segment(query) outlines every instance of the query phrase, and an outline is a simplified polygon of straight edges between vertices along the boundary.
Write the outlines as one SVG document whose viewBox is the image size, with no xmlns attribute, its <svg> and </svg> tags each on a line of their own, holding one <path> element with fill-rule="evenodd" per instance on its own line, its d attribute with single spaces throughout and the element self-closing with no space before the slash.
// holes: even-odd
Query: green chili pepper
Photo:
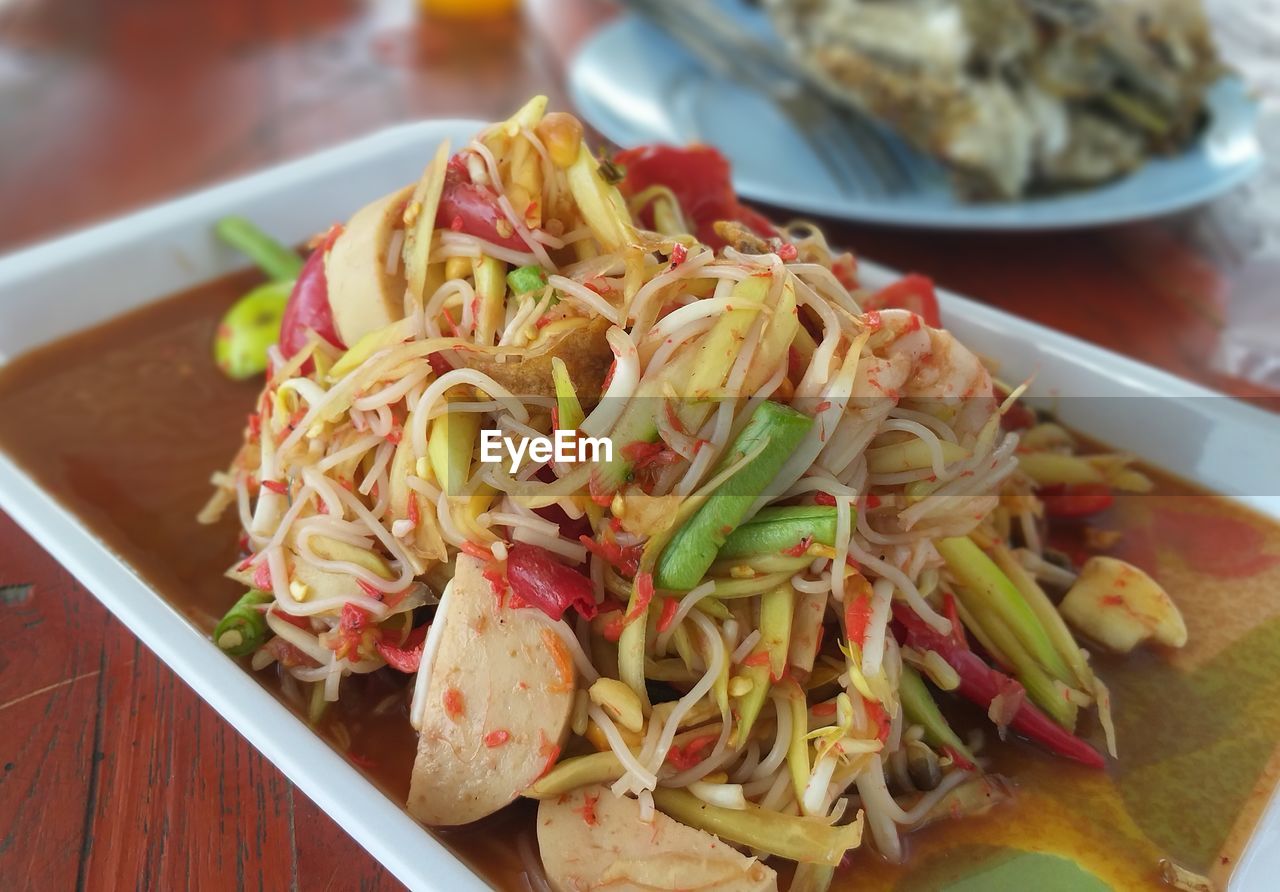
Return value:
<svg viewBox="0 0 1280 892">
<path fill-rule="evenodd" d="M 837 514 L 836 507 L 813 505 L 805 506 L 764 508 L 728 536 L 717 554 L 717 559 L 737 558 L 778 553 L 793 549 L 806 539 L 826 545 L 834 545 L 836 532 Z"/>
<path fill-rule="evenodd" d="M 293 283 L 276 281 L 261 285 L 237 300 L 223 317 L 216 331 L 213 346 L 213 355 L 216 366 L 227 376 L 235 380 L 243 380 L 265 372 L 268 362 L 268 348 L 278 342 L 284 312 Z"/>
<path fill-rule="evenodd" d="M 264 612 L 256 608 L 273 600 L 273 595 L 256 589 L 249 589 L 216 625 L 212 638 L 220 649 L 232 656 L 245 656 L 257 650 L 265 641 L 268 629 Z"/>
<path fill-rule="evenodd" d="M 713 562 L 729 535 L 743 522 L 754 501 L 774 478 L 813 425 L 813 418 L 781 404 L 767 400 L 759 405 L 720 463 L 717 472 L 748 455 L 759 450 L 753 459 L 722 483 L 678 530 L 660 556 L 655 573 L 655 583 L 659 589 L 688 590 L 697 585 Z"/>
<path fill-rule="evenodd" d="M 246 255 L 272 280 L 293 282 L 301 272 L 303 260 L 296 252 L 276 241 L 248 220 L 238 216 L 229 216 L 218 221 L 214 229 L 220 238 Z"/>
<path fill-rule="evenodd" d="M 539 265 L 527 265 L 515 269 L 509 272 L 506 277 L 507 283 L 514 295 L 520 295 L 544 288 L 547 282 L 546 274 Z"/>
</svg>

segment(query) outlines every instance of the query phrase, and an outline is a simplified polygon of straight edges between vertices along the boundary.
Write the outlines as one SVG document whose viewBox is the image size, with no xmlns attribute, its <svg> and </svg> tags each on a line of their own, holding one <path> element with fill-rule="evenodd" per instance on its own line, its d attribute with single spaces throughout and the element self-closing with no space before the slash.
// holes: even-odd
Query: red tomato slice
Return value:
<svg viewBox="0 0 1280 892">
<path fill-rule="evenodd" d="M 1045 506 L 1046 513 L 1051 517 L 1062 518 L 1082 518 L 1102 512 L 1113 504 L 1114 497 L 1109 487 L 1105 484 L 1080 483 L 1082 484 L 1061 484 L 1043 487 L 1038 490 L 1037 495 Z"/>
<path fill-rule="evenodd" d="M 444 185 L 437 211 L 436 224 L 438 228 L 464 232 L 498 245 L 521 251 L 528 251 L 529 247 L 521 237 L 513 232 L 505 236 L 499 234 L 499 221 L 503 222 L 503 231 L 511 225 L 499 205 L 496 195 L 488 188 L 472 183 L 466 163 L 460 155 L 455 155 L 447 165 Z"/>
<path fill-rule="evenodd" d="M 592 583 L 586 576 L 560 562 L 548 551 L 540 547 L 523 543 L 515 543 L 508 548 L 507 580 L 514 595 L 527 604 L 537 607 L 554 620 L 560 620 L 568 608 L 573 607 L 585 618 L 592 619 L 597 611 Z"/>
<path fill-rule="evenodd" d="M 779 231 L 763 215 L 741 204 L 732 188 L 729 163 L 715 148 L 700 145 L 685 147 L 650 145 L 622 151 L 614 159 L 625 168 L 625 175 L 620 187 L 624 194 L 633 195 L 653 185 L 663 185 L 670 189 L 680 204 L 683 215 L 692 225 L 699 240 L 717 249 L 726 243 L 714 232 L 713 225 L 718 220 L 734 220 L 744 224 L 763 237 L 775 237 Z M 646 209 L 644 225 L 652 226 L 651 212 Z"/>
<path fill-rule="evenodd" d="M 336 347 L 346 349 L 336 331 L 328 296 L 324 264 L 324 256 L 343 229 L 335 225 L 330 230 L 323 243 L 314 250 L 303 265 L 286 305 L 281 324 L 279 346 L 286 359 L 306 345 L 308 331 L 313 330 Z"/>
<path fill-rule="evenodd" d="M 935 328 L 941 327 L 940 311 L 932 280 L 925 276 L 913 273 L 909 274 L 885 287 L 862 301 L 862 310 L 867 311 L 893 308 L 908 310 L 920 316 L 928 326 Z"/>
</svg>

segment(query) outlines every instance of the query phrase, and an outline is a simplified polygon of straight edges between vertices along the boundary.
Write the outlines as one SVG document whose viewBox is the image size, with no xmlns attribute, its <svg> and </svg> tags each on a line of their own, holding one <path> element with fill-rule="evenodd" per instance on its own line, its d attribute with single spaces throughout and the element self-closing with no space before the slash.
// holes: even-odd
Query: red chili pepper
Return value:
<svg viewBox="0 0 1280 892">
<path fill-rule="evenodd" d="M 681 243 L 676 243 L 673 247 L 670 256 L 670 261 L 673 266 L 677 266 L 683 263 L 687 258 L 687 248 Z"/>
<path fill-rule="evenodd" d="M 717 739 L 716 735 L 705 735 L 694 738 L 686 743 L 683 747 L 673 746 L 668 750 L 665 760 L 679 771 L 684 771 L 697 765 L 702 759 L 701 753 L 712 745 Z"/>
<path fill-rule="evenodd" d="M 855 594 L 851 592 L 846 594 L 845 615 L 846 634 L 850 642 L 860 647 L 864 645 L 872 611 L 871 599 L 864 592 Z"/>
<path fill-rule="evenodd" d="M 675 196 L 685 219 L 692 225 L 699 240 L 716 249 L 725 246 L 725 241 L 715 232 L 713 224 L 718 221 L 736 221 L 744 224 L 760 236 L 775 237 L 779 231 L 763 215 L 741 204 L 733 190 L 728 161 L 715 149 L 708 146 L 675 147 L 651 144 L 620 152 L 613 159 L 627 171 L 619 187 L 625 195 L 633 195 L 653 185 L 667 186 Z M 646 208 L 642 222 L 653 229 L 652 209 Z"/>
<path fill-rule="evenodd" d="M 342 230 L 342 226 L 334 226 L 329 231 L 322 244 L 313 251 L 304 264 L 293 287 L 282 317 L 279 344 L 281 351 L 286 358 L 295 354 L 307 343 L 308 331 L 313 330 L 335 347 L 346 348 L 336 331 L 328 295 L 324 263 L 324 257 Z"/>
<path fill-rule="evenodd" d="M 893 606 L 894 616 L 905 629 L 905 644 L 920 650 L 934 650 L 957 672 L 960 682 L 957 692 L 986 711 L 997 695 L 1021 687 L 1015 680 L 989 666 L 963 643 L 958 643 L 950 636 L 940 634 L 921 619 L 908 605 L 898 603 Z M 1029 701 L 1025 699 L 1009 724 L 1015 731 L 1059 755 L 1096 769 L 1106 767 L 1102 756 L 1087 743 L 1063 729 Z"/>
<path fill-rule="evenodd" d="M 624 616 L 623 625 L 628 625 L 645 615 L 655 593 L 652 573 L 638 573 L 634 580 L 636 601 L 635 606 Z"/>
<path fill-rule="evenodd" d="M 273 582 L 269 564 L 264 556 L 255 567 L 252 579 L 254 587 L 259 590 L 269 592 L 273 590 Z"/>
<path fill-rule="evenodd" d="M 747 656 L 741 661 L 741 665 L 746 666 L 764 666 L 770 663 L 771 657 L 768 651 L 762 650 Z"/>
<path fill-rule="evenodd" d="M 877 732 L 877 737 L 882 743 L 887 740 L 891 727 L 891 719 L 886 709 L 880 702 L 863 699 L 870 718 L 876 724 Z"/>
<path fill-rule="evenodd" d="M 437 211 L 436 226 L 469 234 L 501 246 L 525 252 L 530 250 L 524 239 L 514 232 L 502 235 L 510 226 L 510 222 L 500 207 L 496 195 L 489 188 L 472 183 L 466 160 L 459 154 L 450 159 L 446 168 L 444 183 Z"/>
<path fill-rule="evenodd" d="M 666 632 L 671 626 L 678 611 L 679 603 L 676 598 L 668 597 L 663 600 L 663 607 L 657 625 L 657 630 L 660 634 Z"/>
<path fill-rule="evenodd" d="M 401 672 L 411 674 L 418 671 L 424 646 L 425 638 L 429 627 L 425 624 L 412 630 L 401 644 L 397 645 L 383 640 L 377 641 L 374 646 L 377 652 L 389 666 Z"/>
<path fill-rule="evenodd" d="M 798 256 L 798 250 L 794 244 L 787 243 L 780 246 L 777 252 L 779 258 L 785 262 L 790 262 L 796 260 Z"/>
<path fill-rule="evenodd" d="M 832 507 L 836 506 L 836 500 L 831 494 L 820 491 L 814 494 L 814 500 L 815 504 L 823 506 Z"/>
<path fill-rule="evenodd" d="M 556 560 L 551 553 L 540 547 L 523 543 L 515 543 L 508 548 L 507 567 L 507 579 L 514 595 L 530 606 L 536 607 L 555 620 L 561 619 L 568 608 L 573 607 L 586 619 L 592 619 L 597 613 L 593 585 L 586 576 Z"/>
<path fill-rule="evenodd" d="M 436 376 L 442 376 L 453 369 L 442 353 L 433 353 L 427 356 L 427 360 Z"/>
<path fill-rule="evenodd" d="M 905 309 L 919 315 L 928 326 L 936 328 L 941 326 L 940 311 L 932 279 L 918 274 L 909 274 L 862 300 L 862 309 L 866 312 L 890 308 Z"/>
<path fill-rule="evenodd" d="M 506 744 L 510 739 L 510 734 L 507 730 L 498 729 L 485 735 L 483 741 L 486 747 L 491 748 L 495 748 Z"/>
<path fill-rule="evenodd" d="M 442 699 L 442 705 L 447 716 L 451 719 L 455 721 L 463 715 L 465 711 L 465 706 L 463 696 L 460 690 L 454 687 L 449 687 L 443 692 Z"/>
<path fill-rule="evenodd" d="M 615 489 L 611 488 L 601 479 L 597 468 L 593 468 L 588 481 L 588 491 L 593 502 L 602 507 L 607 507 L 611 505 Z"/>
<path fill-rule="evenodd" d="M 493 555 L 491 550 L 465 539 L 459 547 L 459 550 L 468 555 L 482 561 L 489 561 L 493 559 Z"/>
<path fill-rule="evenodd" d="M 621 636 L 624 626 L 624 618 L 620 609 L 616 615 L 606 623 L 602 631 L 603 637 L 611 643 L 617 643 Z"/>
<path fill-rule="evenodd" d="M 587 534 L 579 535 L 579 540 L 588 550 L 597 555 L 625 575 L 633 578 L 638 570 L 640 558 L 643 552 L 643 545 L 622 546 L 612 540 L 598 541 Z"/>
<path fill-rule="evenodd" d="M 1042 487 L 1037 491 L 1037 495 L 1044 505 L 1048 516 L 1063 519 L 1087 517 L 1104 511 L 1114 503 L 1114 497 L 1109 487 L 1101 483 L 1082 483 L 1078 484 L 1061 484 Z"/>
<path fill-rule="evenodd" d="M 596 807 L 600 795 L 584 794 L 583 806 L 573 810 L 581 815 L 585 823 L 589 826 L 596 826 L 598 822 L 596 811 Z"/>
<path fill-rule="evenodd" d="M 796 557 L 803 556 L 808 550 L 812 544 L 813 540 L 813 536 L 804 536 L 796 545 L 782 549 L 782 553 L 787 556 Z"/>
</svg>

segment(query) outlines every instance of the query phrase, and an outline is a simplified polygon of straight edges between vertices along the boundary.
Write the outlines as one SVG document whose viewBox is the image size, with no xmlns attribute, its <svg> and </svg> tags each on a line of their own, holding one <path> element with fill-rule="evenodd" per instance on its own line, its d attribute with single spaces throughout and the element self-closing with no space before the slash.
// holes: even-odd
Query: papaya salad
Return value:
<svg viewBox="0 0 1280 892">
<path fill-rule="evenodd" d="M 599 156 L 584 142 L 582 125 L 538 98 L 460 147 L 440 146 L 419 181 L 375 201 L 317 238 L 306 262 L 239 219 L 220 226 L 273 280 L 237 303 L 220 329 L 214 355 L 228 374 L 267 377 L 231 466 L 217 475 L 203 521 L 238 512 L 242 552 L 228 574 L 248 590 L 215 628 L 216 645 L 260 671 L 278 671 L 313 720 L 348 692 L 350 676 L 384 673 L 404 680 L 396 704 L 419 737 L 406 808 L 427 826 L 467 825 L 524 798 L 537 800 L 537 842 L 526 874 L 534 888 L 777 889 L 781 870 L 795 890 L 826 890 L 860 846 L 900 861 L 904 835 L 934 821 L 987 813 L 1016 793 L 983 741 L 1014 736 L 1086 772 L 1118 754 L 1107 687 L 1092 669 L 1087 648 L 1180 647 L 1188 634 L 1174 603 L 1143 570 L 1106 556 L 1078 565 L 1046 546 L 1048 529 L 1106 508 L 1114 491 L 1143 491 L 1152 485 L 1124 454 L 1082 454 L 1070 433 L 1018 401 L 1025 385 L 996 378 L 994 358 L 978 357 L 943 328 L 931 282 L 915 274 L 875 291 L 862 287 L 853 255 L 833 251 L 812 224 L 777 226 L 735 198 L 724 159 L 712 149 L 651 146 Z M 486 438 L 510 445 L 552 438 L 611 443 L 606 453 L 574 460 L 516 447 L 486 460 Z"/>
</svg>

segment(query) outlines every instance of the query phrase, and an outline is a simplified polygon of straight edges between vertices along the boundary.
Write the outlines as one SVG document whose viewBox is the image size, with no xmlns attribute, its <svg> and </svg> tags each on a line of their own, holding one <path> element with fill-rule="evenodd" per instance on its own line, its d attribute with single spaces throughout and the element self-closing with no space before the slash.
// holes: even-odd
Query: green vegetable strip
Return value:
<svg viewBox="0 0 1280 892">
<path fill-rule="evenodd" d="M 788 815 L 767 810 L 749 801 L 745 810 L 728 809 L 707 804 L 686 790 L 660 787 L 653 791 L 654 804 L 666 814 L 687 825 L 710 832 L 726 840 L 792 860 L 837 866 L 847 850 L 857 847 L 861 843 L 862 821 L 832 827 L 820 819 Z"/>
<path fill-rule="evenodd" d="M 950 747 L 972 763 L 975 759 L 968 749 L 951 728 L 939 710 L 922 678 L 912 666 L 904 662 L 901 668 L 899 691 L 905 715 L 909 722 L 923 726 L 925 741 L 936 747 Z"/>
<path fill-rule="evenodd" d="M 980 628 L 979 641 L 985 635 L 1006 658 L 1013 667 L 1016 678 L 1022 684 L 1031 700 L 1039 706 L 1059 724 L 1068 730 L 1074 730 L 1077 712 L 1077 706 L 1065 698 L 1061 690 L 999 617 L 993 613 L 978 614 L 971 611 L 965 618 L 966 626 Z"/>
<path fill-rule="evenodd" d="M 806 506 L 765 508 L 730 534 L 717 554 L 717 560 L 762 555 L 773 555 L 796 547 L 807 538 L 825 545 L 834 545 L 838 511 L 833 507 L 814 505 Z"/>
<path fill-rule="evenodd" d="M 270 278 L 277 281 L 295 280 L 303 267 L 303 259 L 295 252 L 276 241 L 245 218 L 237 216 L 229 216 L 218 221 L 215 228 L 217 234 L 223 241 L 239 250 L 247 256 Z"/>
<path fill-rule="evenodd" d="M 751 660 L 737 669 L 740 675 L 752 681 L 752 689 L 738 699 L 737 710 L 738 720 L 731 743 L 734 748 L 743 748 L 769 694 L 772 678 L 781 678 L 786 667 L 786 660 L 790 642 L 791 621 L 794 610 L 794 589 L 788 584 L 763 594 L 761 598 L 759 629 L 761 633 L 760 640 L 752 651 L 752 656 L 768 655 L 768 662 L 760 663 Z"/>
<path fill-rule="evenodd" d="M 802 799 L 811 776 L 807 735 L 809 731 L 808 716 L 808 705 L 805 691 L 791 678 L 780 683 L 779 687 L 784 691 L 791 711 L 791 742 L 788 749 L 787 760 L 797 802 Z"/>
<path fill-rule="evenodd" d="M 788 892 L 828 892 L 834 877 L 835 868 L 830 865 L 822 865 L 810 863 L 799 863 L 796 867 Z"/>
<path fill-rule="evenodd" d="M 696 586 L 714 561 L 717 553 L 728 537 L 744 520 L 754 500 L 775 476 L 812 426 L 813 418 L 778 403 L 767 401 L 759 405 L 720 463 L 717 472 L 757 450 L 761 450 L 752 460 L 721 484 L 691 518 L 680 527 L 659 558 L 655 575 L 657 588 L 686 591 Z"/>
<path fill-rule="evenodd" d="M 814 559 L 810 554 L 793 557 L 780 553 L 738 558 L 718 559 L 709 570 L 709 575 L 713 577 L 731 576 L 737 568 L 749 568 L 757 576 L 786 572 L 793 575 L 811 564 Z"/>
<path fill-rule="evenodd" d="M 508 273 L 506 277 L 507 284 L 515 295 L 520 295 L 539 290 L 545 287 L 547 281 L 545 273 L 539 265 L 529 265 L 516 268 Z"/>
<path fill-rule="evenodd" d="M 535 799 L 544 799 L 557 797 L 578 788 L 595 784 L 610 783 L 622 777 L 625 771 L 617 755 L 611 749 L 600 752 L 569 758 L 559 762 L 545 775 L 524 791 L 522 795 Z"/>
<path fill-rule="evenodd" d="M 796 593 L 789 581 L 778 588 L 766 593 L 761 597 L 760 618 L 761 643 L 767 648 L 770 658 L 769 663 L 770 677 L 780 679 L 785 674 L 791 636 L 791 627 L 796 601 Z"/>
<path fill-rule="evenodd" d="M 474 271 L 475 293 L 478 300 L 475 322 L 476 343 L 487 345 L 493 344 L 505 310 L 506 284 L 503 276 L 506 266 L 503 262 L 487 256 L 482 256 L 476 263 Z"/>
<path fill-rule="evenodd" d="M 250 588 L 233 606 L 214 628 L 213 640 L 220 649 L 232 656 L 240 657 L 253 653 L 265 642 L 268 630 L 264 612 L 255 608 L 274 600 L 271 594 Z"/>
<path fill-rule="evenodd" d="M 953 537 L 938 541 L 935 545 L 963 590 L 960 595 L 970 601 L 970 609 L 984 626 L 990 628 L 987 618 L 988 613 L 1012 633 L 1023 647 L 1049 674 L 1068 685 L 1074 683 L 1074 676 L 1050 640 L 1048 633 L 1015 585 L 985 553 L 968 537 Z"/>
<path fill-rule="evenodd" d="M 781 584 L 792 577 L 796 571 L 792 569 L 788 569 L 778 572 L 771 573 L 749 578 L 735 579 L 713 579 L 714 589 L 712 597 L 724 600 L 729 600 L 755 596 L 766 590 Z"/>
<path fill-rule="evenodd" d="M 566 364 L 559 356 L 553 356 L 551 360 L 553 381 L 556 394 L 558 422 L 560 428 L 566 430 L 576 430 L 585 419 L 585 413 L 579 400 Z"/>
<path fill-rule="evenodd" d="M 1020 592 L 1047 632 L 1053 645 L 1074 673 L 1076 684 L 1086 690 L 1092 690 L 1095 677 L 1073 636 L 1055 607 L 1030 573 L 1019 564 L 1007 547 L 999 543 L 992 552 L 995 562 Z"/>
</svg>

